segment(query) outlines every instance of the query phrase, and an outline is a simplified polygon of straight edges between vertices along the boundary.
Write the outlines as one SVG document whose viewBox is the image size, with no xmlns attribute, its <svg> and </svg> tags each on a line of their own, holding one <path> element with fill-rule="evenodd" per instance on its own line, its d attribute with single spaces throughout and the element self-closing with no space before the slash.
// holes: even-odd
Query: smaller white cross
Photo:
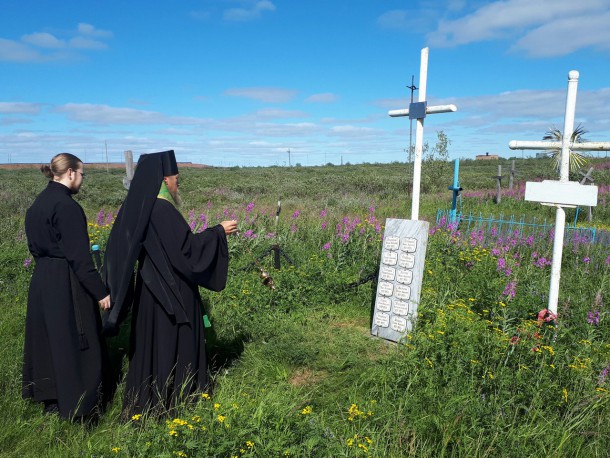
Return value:
<svg viewBox="0 0 610 458">
<path fill-rule="evenodd" d="M 558 298 L 565 225 L 565 214 L 564 207 L 572 207 L 582 205 L 596 206 L 597 202 L 597 186 L 584 186 L 577 182 L 569 182 L 569 164 L 570 150 L 588 150 L 606 151 L 610 150 L 610 142 L 585 142 L 575 143 L 571 142 L 574 126 L 576 100 L 579 72 L 573 70 L 568 73 L 568 85 L 563 133 L 561 142 L 553 141 L 511 141 L 508 146 L 512 149 L 549 150 L 561 148 L 560 180 L 546 180 L 541 183 L 533 182 L 526 182 L 525 200 L 538 202 L 556 207 L 555 235 L 554 239 L 548 307 L 549 312 L 556 316 L 557 312 Z"/>
<path fill-rule="evenodd" d="M 418 220 L 419 214 L 420 189 L 421 185 L 421 168 L 423 144 L 423 128 L 425 115 L 457 111 L 456 105 L 440 105 L 438 106 L 426 106 L 425 112 L 424 116 L 417 118 L 415 153 L 413 173 L 412 210 L 411 220 Z M 426 100 L 428 56 L 429 48 L 426 47 L 421 50 L 420 77 L 418 97 L 420 103 Z M 401 109 L 397 110 L 392 110 L 388 112 L 389 116 L 394 117 L 400 117 L 409 116 L 409 109 Z"/>
</svg>

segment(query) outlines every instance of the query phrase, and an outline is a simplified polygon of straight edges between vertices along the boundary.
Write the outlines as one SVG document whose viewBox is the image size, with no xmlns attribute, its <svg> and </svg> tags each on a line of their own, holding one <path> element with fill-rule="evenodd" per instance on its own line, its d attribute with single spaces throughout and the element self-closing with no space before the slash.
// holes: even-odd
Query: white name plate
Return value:
<svg viewBox="0 0 610 458">
<path fill-rule="evenodd" d="M 406 269 L 404 270 L 398 270 L 396 273 L 396 278 L 397 282 L 407 285 L 411 284 L 413 277 L 413 271 L 411 270 Z"/>
<path fill-rule="evenodd" d="M 391 267 L 381 267 L 380 278 L 387 281 L 394 281 L 396 277 L 396 269 L 395 269 Z"/>
<path fill-rule="evenodd" d="M 598 187 L 591 185 L 582 185 L 577 182 L 562 182 L 554 180 L 545 180 L 541 182 L 526 182 L 525 197 L 523 198 L 527 201 L 539 202 L 543 204 L 549 204 L 569 206 L 597 206 Z"/>
<path fill-rule="evenodd" d="M 382 255 L 382 263 L 388 265 L 393 266 L 397 264 L 398 256 L 399 255 L 395 252 L 384 252 Z"/>
</svg>

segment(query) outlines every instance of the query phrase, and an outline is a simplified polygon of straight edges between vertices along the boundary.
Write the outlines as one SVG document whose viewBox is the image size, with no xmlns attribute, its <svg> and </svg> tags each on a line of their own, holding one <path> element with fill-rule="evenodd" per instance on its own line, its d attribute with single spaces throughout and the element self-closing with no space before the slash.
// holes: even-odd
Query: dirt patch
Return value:
<svg viewBox="0 0 610 458">
<path fill-rule="evenodd" d="M 313 385 L 317 383 L 326 377 L 326 372 L 315 372 L 308 368 L 302 368 L 295 371 L 289 379 L 288 382 L 293 386 L 297 387 Z"/>
</svg>

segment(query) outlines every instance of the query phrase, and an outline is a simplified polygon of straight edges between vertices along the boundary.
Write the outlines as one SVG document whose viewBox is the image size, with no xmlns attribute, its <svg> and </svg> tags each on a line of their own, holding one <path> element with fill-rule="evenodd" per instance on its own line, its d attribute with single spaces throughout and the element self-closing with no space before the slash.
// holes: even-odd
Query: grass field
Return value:
<svg viewBox="0 0 610 458">
<path fill-rule="evenodd" d="M 138 417 L 123 419 L 121 413 L 121 384 L 112 403 L 97 425 L 87 427 L 42 414 L 40 407 L 20 399 L 22 352 L 27 291 L 32 270 L 23 227 L 24 212 L 47 183 L 34 169 L 0 170 L 0 455 L 36 457 L 195 456 L 242 457 L 325 457 L 356 456 L 395 457 L 608 457 L 610 452 L 610 246 L 580 237 L 572 238 L 565 245 L 557 327 L 537 318 L 546 305 L 549 285 L 552 231 L 535 231 L 529 234 L 436 225 L 437 210 L 450 208 L 453 163 L 425 163 L 420 219 L 429 220 L 431 228 L 417 326 L 400 345 L 370 337 L 370 321 L 381 242 L 385 218 L 410 218 L 407 165 L 398 163 L 315 167 L 203 169 L 181 169 L 182 212 L 195 231 L 229 217 L 237 217 L 241 233 L 229 239 L 231 263 L 227 289 L 219 294 L 201 290 L 213 326 L 207 337 L 214 383 L 213 390 L 161 419 Z M 522 187 L 526 180 L 556 179 L 547 159 L 516 160 L 517 175 L 514 192 L 508 192 L 505 178 L 500 205 L 494 202 L 498 162 L 461 161 L 460 182 L 464 190 L 460 210 L 467 212 L 554 220 L 554 209 L 523 201 Z M 77 198 L 87 213 L 92 242 L 104 247 L 112 219 L 125 194 L 121 169 L 87 169 L 87 180 Z M 593 176 L 601 192 L 590 223 L 583 212 L 578 224 L 609 231 L 610 161 L 596 158 Z M 273 244 L 279 244 L 295 263 L 275 271 L 271 255 L 257 261 L 274 276 L 276 291 L 263 287 L 255 261 Z M 125 370 L 126 329 L 109 343 L 114 363 Z M 283 208 L 276 226 L 277 199 Z M 576 214 L 570 209 L 566 211 L 570 224 Z M 501 161 L 506 174 L 511 162 Z"/>
</svg>

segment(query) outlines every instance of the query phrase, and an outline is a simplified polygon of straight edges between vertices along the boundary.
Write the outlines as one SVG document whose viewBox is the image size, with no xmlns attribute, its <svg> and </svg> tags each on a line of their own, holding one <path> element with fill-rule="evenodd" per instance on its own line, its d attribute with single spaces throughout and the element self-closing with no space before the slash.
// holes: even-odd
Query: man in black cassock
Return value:
<svg viewBox="0 0 610 458">
<path fill-rule="evenodd" d="M 25 334 L 22 386 L 22 397 L 44 403 L 46 412 L 58 412 L 61 417 L 67 419 L 85 418 L 97 413 L 102 401 L 103 374 L 106 357 L 104 340 L 101 334 L 101 323 L 98 307 L 109 308 L 110 298 L 90 255 L 86 218 L 82 208 L 71 196 L 80 190 L 84 175 L 82 162 L 75 156 L 61 152 L 51 161 L 54 170 L 44 165 L 41 170 L 50 180 L 47 186 L 38 196 L 26 213 L 25 226 L 29 249 L 36 263 L 29 288 Z"/>
<path fill-rule="evenodd" d="M 226 235 L 236 232 L 236 221 L 225 221 L 200 233 L 193 234 L 184 218 L 176 207 L 178 198 L 178 169 L 173 151 L 141 155 L 127 196 L 120 210 L 110 235 L 104 261 L 106 278 L 114 303 L 103 325 L 109 333 L 116 332 L 118 325 L 132 304 L 129 368 L 125 387 L 124 408 L 129 415 L 150 411 L 162 414 L 208 384 L 208 374 L 205 348 L 202 302 L 198 290 L 199 285 L 214 291 L 225 289 L 229 259 Z M 137 268 L 134 289 L 133 274 L 136 260 Z"/>
</svg>

